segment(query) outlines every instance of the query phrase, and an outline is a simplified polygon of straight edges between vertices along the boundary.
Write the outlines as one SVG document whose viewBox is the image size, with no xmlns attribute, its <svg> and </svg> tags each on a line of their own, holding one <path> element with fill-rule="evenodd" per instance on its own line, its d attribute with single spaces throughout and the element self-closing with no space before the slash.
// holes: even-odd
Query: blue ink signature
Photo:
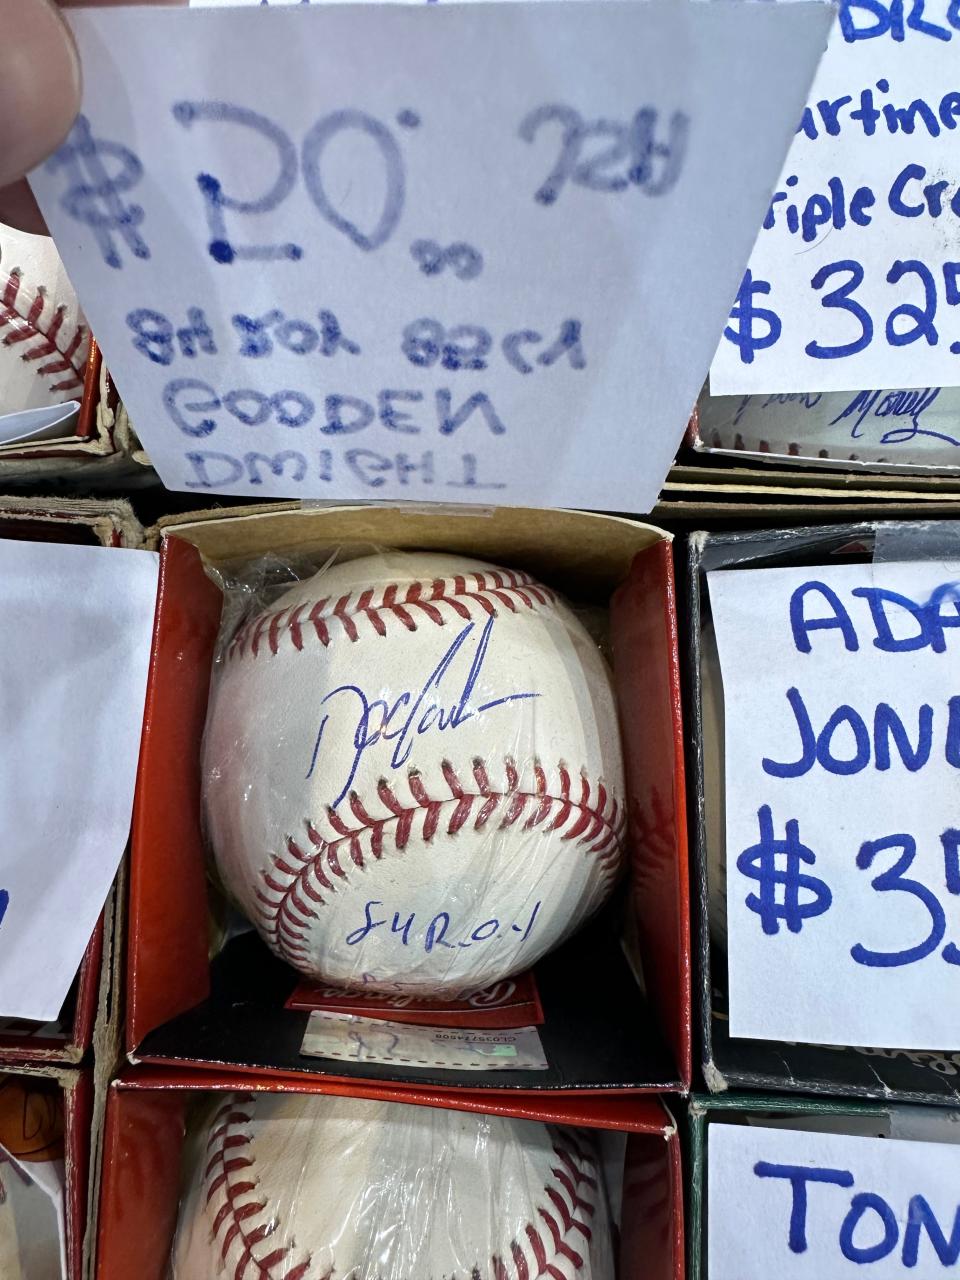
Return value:
<svg viewBox="0 0 960 1280">
<path fill-rule="evenodd" d="M 806 410 L 816 407 L 822 398 L 822 393 L 774 393 L 767 396 L 758 408 L 764 410 L 789 404 L 796 403 Z M 751 394 L 743 396 L 734 416 L 733 425 L 737 427 L 746 411 L 756 397 Z"/>
<path fill-rule="evenodd" d="M 403 922 L 400 911 L 394 911 L 388 932 L 398 935 L 403 947 L 414 946 L 422 946 L 425 953 L 429 954 L 440 946 L 450 949 L 463 949 L 499 936 L 501 931 L 522 934 L 517 945 L 522 945 L 528 938 L 533 928 L 541 906 L 538 899 L 526 924 L 511 923 L 509 927 L 494 916 L 470 929 L 468 941 L 447 942 L 446 936 L 451 926 L 450 912 L 441 909 L 428 922 L 421 940 L 418 935 L 419 931 L 415 929 L 416 913 L 411 912 Z M 389 913 L 380 919 L 374 917 L 373 908 L 383 906 L 383 900 L 367 900 L 364 909 L 364 923 L 347 934 L 344 939 L 348 946 L 354 946 L 363 941 L 372 933 L 388 922 Z"/>
<path fill-rule="evenodd" d="M 336 808 L 350 791 L 364 753 L 381 741 L 394 743 L 390 761 L 390 769 L 399 769 L 409 760 L 416 738 L 434 729 L 440 731 L 455 730 L 468 721 L 505 704 L 540 697 L 537 692 L 517 692 L 494 698 L 476 706 L 470 704 L 474 689 L 481 675 L 496 618 L 491 615 L 484 626 L 463 685 L 447 709 L 437 699 L 447 693 L 441 686 L 454 661 L 477 627 L 473 621 L 465 625 L 430 674 L 419 692 L 403 691 L 392 704 L 381 698 L 370 700 L 359 686 L 345 683 L 322 698 L 321 707 L 343 695 L 354 695 L 358 703 L 359 714 L 353 737 L 354 756 L 346 780 L 331 807 Z M 306 778 L 313 776 L 330 714 L 326 713 L 321 721 Z"/>
<path fill-rule="evenodd" d="M 940 394 L 940 388 L 923 388 L 915 390 L 860 392 L 829 425 L 834 425 L 851 416 L 856 418 L 851 431 L 851 438 L 856 439 L 862 436 L 861 427 L 868 416 L 879 419 L 894 418 L 909 418 L 911 425 L 898 427 L 885 431 L 880 438 L 880 444 L 886 445 L 910 442 L 917 435 L 929 436 L 953 445 L 960 445 L 960 440 L 944 433 L 922 428 L 920 424 L 921 415 L 936 401 Z"/>
</svg>

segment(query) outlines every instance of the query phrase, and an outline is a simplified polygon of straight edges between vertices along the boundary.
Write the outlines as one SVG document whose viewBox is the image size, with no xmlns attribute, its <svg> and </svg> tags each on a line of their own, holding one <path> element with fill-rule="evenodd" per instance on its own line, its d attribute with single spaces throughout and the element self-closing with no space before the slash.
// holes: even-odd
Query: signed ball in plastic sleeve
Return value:
<svg viewBox="0 0 960 1280">
<path fill-rule="evenodd" d="M 317 1095 L 229 1096 L 194 1139 L 193 1177 L 182 1205 L 172 1261 L 172 1280 L 254 1280 L 319 1280 L 323 1277 L 375 1277 L 379 1280 L 509 1280 L 540 1275 L 557 1280 L 613 1280 L 611 1232 L 600 1168 L 589 1134 L 529 1121 L 362 1099 Z"/>
<path fill-rule="evenodd" d="M 386 552 L 338 563 L 303 581 L 239 629 L 224 651 L 214 683 L 204 745 L 204 794 L 207 829 L 222 879 L 273 951 L 303 973 L 343 986 L 417 995 L 463 994 L 527 968 L 584 922 L 607 898 L 622 864 L 624 820 L 623 766 L 611 678 L 596 644 L 566 604 L 524 572 L 443 554 Z"/>
</svg>

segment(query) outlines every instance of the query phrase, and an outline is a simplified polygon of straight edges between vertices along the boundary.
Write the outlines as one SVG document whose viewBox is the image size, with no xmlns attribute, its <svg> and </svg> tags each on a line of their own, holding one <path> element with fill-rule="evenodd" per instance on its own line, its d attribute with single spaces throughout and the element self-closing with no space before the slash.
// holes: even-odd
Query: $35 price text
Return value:
<svg viewBox="0 0 960 1280">
<path fill-rule="evenodd" d="M 800 933 L 808 921 L 825 914 L 833 907 L 833 892 L 826 880 L 804 870 L 817 864 L 817 854 L 801 841 L 798 820 L 787 819 L 783 837 L 777 837 L 771 806 L 765 805 L 758 810 L 759 840 L 740 853 L 735 864 L 740 875 L 757 882 L 757 891 L 747 894 L 744 905 L 758 916 L 764 935 L 775 936 L 784 925 L 789 932 Z M 938 892 L 908 874 L 917 856 L 917 840 L 908 833 L 898 833 L 863 842 L 855 855 L 857 869 L 870 875 L 869 886 L 877 894 L 894 894 L 897 907 L 903 906 L 902 894 L 921 904 L 930 918 L 927 935 L 909 946 L 889 951 L 875 950 L 858 941 L 850 949 L 851 958 L 860 965 L 879 968 L 896 968 L 918 962 L 938 951 L 946 963 L 960 966 L 960 948 L 955 941 L 945 941 L 948 925 L 946 912 Z M 960 897 L 960 829 L 948 828 L 941 835 L 945 893 Z"/>
</svg>

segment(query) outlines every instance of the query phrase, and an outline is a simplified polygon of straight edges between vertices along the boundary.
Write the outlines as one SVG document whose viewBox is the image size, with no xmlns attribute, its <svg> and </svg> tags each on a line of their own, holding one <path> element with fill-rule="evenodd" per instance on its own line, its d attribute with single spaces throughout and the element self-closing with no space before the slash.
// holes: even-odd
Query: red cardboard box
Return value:
<svg viewBox="0 0 960 1280">
<path fill-rule="evenodd" d="M 65 1186 L 65 1209 L 67 1280 L 85 1280 L 84 1251 L 87 1233 L 89 1176 L 93 1103 L 93 1080 L 90 1072 L 56 1068 L 24 1067 L 6 1073 L 4 1078 L 14 1085 L 23 1084 L 28 1091 L 59 1092 L 63 1107 Z M 19 1099 L 10 1100 L 0 1091 L 4 1113 L 2 1120 L 5 1132 L 9 1125 L 19 1123 L 19 1116 L 11 1113 L 22 1105 Z M 28 1145 L 38 1140 L 33 1127 L 34 1116 L 29 1103 L 23 1107 L 23 1138 Z"/>
<path fill-rule="evenodd" d="M 200 1091 L 252 1091 L 324 1093 L 506 1115 L 574 1126 L 627 1132 L 622 1204 L 619 1280 L 684 1280 L 683 1190 L 679 1140 L 675 1124 L 663 1107 L 652 1099 L 612 1097 L 574 1099 L 553 1094 L 504 1102 L 500 1095 L 463 1090 L 452 1096 L 405 1088 L 381 1088 L 354 1083 L 347 1087 L 315 1079 L 302 1079 L 296 1085 L 229 1072 L 206 1075 L 172 1070 L 147 1069 L 129 1072 L 114 1083 L 108 1101 L 95 1280 L 165 1280 L 168 1257 L 176 1226 L 187 1103 Z"/>
<path fill-rule="evenodd" d="M 558 1088 L 573 1092 L 687 1090 L 691 1073 L 689 904 L 682 735 L 673 569 L 668 535 L 637 522 L 585 513 L 507 509 L 450 514 L 370 507 L 307 509 L 288 504 L 181 517 L 163 529 L 159 598 L 134 817 L 129 905 L 126 1046 L 131 1061 L 239 1069 L 294 1078 L 322 1074 L 328 1079 L 389 1081 L 437 1089 L 508 1089 L 522 1094 Z M 621 949 L 619 922 L 605 915 L 534 968 L 545 1014 L 541 1034 L 548 1071 L 463 1073 L 305 1057 L 299 1052 L 309 1014 L 283 1007 L 298 980 L 253 934 L 237 938 L 210 964 L 205 852 L 201 829 L 200 756 L 213 648 L 220 616 L 221 594 L 204 570 L 200 552 L 213 564 L 249 560 L 270 552 L 316 554 L 340 546 L 448 550 L 524 567 L 577 602 L 608 605 L 627 771 L 629 885 L 625 895 L 631 963 Z M 642 966 L 645 997 L 633 974 Z"/>
</svg>

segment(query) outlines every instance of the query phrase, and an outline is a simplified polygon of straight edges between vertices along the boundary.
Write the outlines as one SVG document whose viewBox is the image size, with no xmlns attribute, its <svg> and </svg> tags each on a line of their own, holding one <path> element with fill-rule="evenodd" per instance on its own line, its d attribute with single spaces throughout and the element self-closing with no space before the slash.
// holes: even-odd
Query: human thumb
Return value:
<svg viewBox="0 0 960 1280">
<path fill-rule="evenodd" d="M 81 82 L 80 64 L 72 38 L 56 7 L 48 0 L 0 0 L 0 30 L 5 34 L 0 43 L 0 187 L 17 180 L 50 154 L 67 135 L 80 104 Z"/>
</svg>

